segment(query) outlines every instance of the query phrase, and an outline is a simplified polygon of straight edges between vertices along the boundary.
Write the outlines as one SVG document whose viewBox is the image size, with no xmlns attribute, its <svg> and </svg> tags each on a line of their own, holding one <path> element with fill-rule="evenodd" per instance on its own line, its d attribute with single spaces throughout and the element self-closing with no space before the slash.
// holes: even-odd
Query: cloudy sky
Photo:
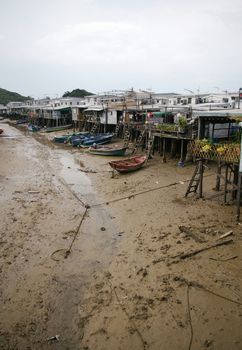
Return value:
<svg viewBox="0 0 242 350">
<path fill-rule="evenodd" d="M 176 92 L 185 93 L 189 90 L 203 92 L 225 90 L 237 91 L 242 84 L 242 0 L 236 0 L 121 0 L 0 0 L 1 17 L 0 24 L 0 87 L 42 99 L 46 95 L 53 97 L 60 96 L 68 89 L 83 88 L 93 92 L 132 88 L 139 89 L 151 89 L 158 92 Z"/>
</svg>

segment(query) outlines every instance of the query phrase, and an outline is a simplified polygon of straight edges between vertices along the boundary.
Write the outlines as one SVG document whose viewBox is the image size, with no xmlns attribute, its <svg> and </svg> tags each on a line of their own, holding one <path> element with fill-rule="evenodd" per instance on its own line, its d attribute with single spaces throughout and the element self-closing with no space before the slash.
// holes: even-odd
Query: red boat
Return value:
<svg viewBox="0 0 242 350">
<path fill-rule="evenodd" d="M 147 156 L 145 155 L 140 155 L 142 156 L 137 156 L 130 158 L 122 160 L 115 161 L 109 162 L 109 165 L 115 170 L 121 173 L 131 172 L 139 169 L 143 166 L 147 159 Z"/>
<path fill-rule="evenodd" d="M 4 130 L 2 129 L 0 129 L 0 136 L 2 134 Z"/>
</svg>

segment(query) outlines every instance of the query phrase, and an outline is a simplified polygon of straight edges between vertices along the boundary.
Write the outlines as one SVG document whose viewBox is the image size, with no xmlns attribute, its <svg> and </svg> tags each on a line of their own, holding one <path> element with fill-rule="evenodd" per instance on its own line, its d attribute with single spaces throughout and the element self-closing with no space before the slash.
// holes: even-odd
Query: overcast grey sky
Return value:
<svg viewBox="0 0 242 350">
<path fill-rule="evenodd" d="M 78 87 L 94 92 L 128 88 L 143 89 L 149 88 L 158 92 L 175 92 L 186 93 L 185 89 L 204 92 L 210 91 L 229 90 L 237 91 L 242 84 L 242 0 L 236 0 L 128 0 L 7 0 L 0 0 L 1 19 L 0 24 L 0 87 L 41 98 L 47 95 L 53 97 Z"/>
</svg>

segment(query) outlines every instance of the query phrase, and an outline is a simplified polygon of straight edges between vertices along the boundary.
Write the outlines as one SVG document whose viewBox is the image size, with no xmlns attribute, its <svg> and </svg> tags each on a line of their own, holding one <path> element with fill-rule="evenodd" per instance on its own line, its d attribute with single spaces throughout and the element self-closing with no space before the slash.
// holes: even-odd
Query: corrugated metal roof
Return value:
<svg viewBox="0 0 242 350">
<path fill-rule="evenodd" d="M 198 117 L 222 117 L 233 118 L 242 117 L 242 109 L 236 109 L 238 110 L 232 109 L 234 110 L 225 110 L 207 111 L 193 111 L 193 116 Z"/>
</svg>

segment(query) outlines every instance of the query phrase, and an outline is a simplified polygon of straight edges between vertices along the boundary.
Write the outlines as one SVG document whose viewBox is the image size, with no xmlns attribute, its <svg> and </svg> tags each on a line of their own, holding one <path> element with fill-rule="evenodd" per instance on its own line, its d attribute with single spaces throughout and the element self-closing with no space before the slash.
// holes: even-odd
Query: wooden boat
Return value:
<svg viewBox="0 0 242 350">
<path fill-rule="evenodd" d="M 73 127 L 72 124 L 68 124 L 70 125 L 66 125 L 54 127 L 53 127 L 46 128 L 42 131 L 48 133 L 53 132 L 60 131 L 72 128 Z"/>
<path fill-rule="evenodd" d="M 97 146 L 96 146 L 93 146 L 89 148 L 89 153 L 94 155 L 111 156 L 124 156 L 125 153 L 127 149 L 127 147 L 118 148 L 118 147 Z"/>
<path fill-rule="evenodd" d="M 125 173 L 135 171 L 139 169 L 143 166 L 147 159 L 147 156 L 145 155 L 139 155 L 141 156 L 137 156 L 129 158 L 122 160 L 109 162 L 109 165 L 115 170 L 121 173 Z"/>
</svg>

